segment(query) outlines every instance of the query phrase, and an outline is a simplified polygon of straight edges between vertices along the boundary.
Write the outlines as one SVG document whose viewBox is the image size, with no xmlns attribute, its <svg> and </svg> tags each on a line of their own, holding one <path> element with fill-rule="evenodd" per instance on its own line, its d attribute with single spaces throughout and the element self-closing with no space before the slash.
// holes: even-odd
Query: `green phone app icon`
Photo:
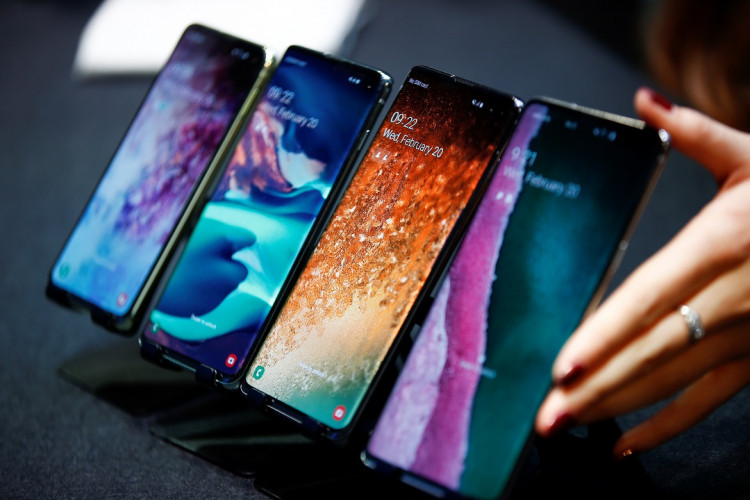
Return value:
<svg viewBox="0 0 750 500">
<path fill-rule="evenodd" d="M 265 370 L 264 366 L 260 365 L 258 366 L 257 366 L 253 372 L 253 377 L 257 380 L 261 379 L 263 375 Z"/>
</svg>

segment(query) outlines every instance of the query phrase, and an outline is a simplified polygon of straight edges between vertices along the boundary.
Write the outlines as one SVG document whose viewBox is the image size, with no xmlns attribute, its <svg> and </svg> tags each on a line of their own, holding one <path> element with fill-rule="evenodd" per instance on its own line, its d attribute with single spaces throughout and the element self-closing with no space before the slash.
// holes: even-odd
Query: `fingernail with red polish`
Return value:
<svg viewBox="0 0 750 500">
<path fill-rule="evenodd" d="M 573 416 L 566 412 L 561 412 L 563 413 L 558 414 L 550 426 L 548 430 L 548 435 L 553 435 L 567 428 L 572 426 L 574 422 Z"/>
<path fill-rule="evenodd" d="M 561 386 L 567 386 L 571 385 L 578 380 L 581 376 L 583 372 L 583 367 L 578 364 L 573 364 L 568 367 L 565 371 L 561 373 L 557 380 L 557 384 Z"/>
<path fill-rule="evenodd" d="M 668 99 L 661 94 L 654 90 L 648 87 L 643 87 L 649 94 L 651 101 L 668 111 L 672 109 L 673 105 Z"/>
<path fill-rule="evenodd" d="M 622 460 L 630 457 L 634 458 L 637 457 L 637 452 L 630 448 L 625 449 L 615 453 L 615 458 L 618 460 Z"/>
</svg>

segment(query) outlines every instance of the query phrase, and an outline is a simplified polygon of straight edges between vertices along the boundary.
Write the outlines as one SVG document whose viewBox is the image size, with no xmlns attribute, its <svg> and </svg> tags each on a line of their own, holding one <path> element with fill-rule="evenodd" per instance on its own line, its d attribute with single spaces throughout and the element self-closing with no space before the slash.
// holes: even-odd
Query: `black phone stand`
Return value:
<svg viewBox="0 0 750 500">
<path fill-rule="evenodd" d="M 58 368 L 61 376 L 146 424 L 152 434 L 233 473 L 253 480 L 257 489 L 273 498 L 290 499 L 318 497 L 337 498 L 385 498 L 389 497 L 430 498 L 425 494 L 371 471 L 360 462 L 358 445 L 339 447 L 307 439 L 290 425 L 270 418 L 248 405 L 242 397 L 213 390 L 196 382 L 191 373 L 161 368 L 141 359 L 137 342 L 127 338 L 101 350 L 86 352 L 68 360 Z M 614 421 L 606 421 L 544 440 L 536 439 L 522 467 L 508 499 L 532 499 L 569 493 L 578 498 L 640 499 L 655 497 L 655 491 L 639 462 L 633 456 L 618 462 L 611 458 L 611 449 L 621 430 Z"/>
</svg>

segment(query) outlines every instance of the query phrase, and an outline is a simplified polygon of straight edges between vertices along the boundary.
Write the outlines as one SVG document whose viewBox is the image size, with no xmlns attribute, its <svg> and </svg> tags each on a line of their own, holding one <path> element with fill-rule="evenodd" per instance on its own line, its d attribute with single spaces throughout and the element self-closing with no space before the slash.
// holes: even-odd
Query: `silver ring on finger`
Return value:
<svg viewBox="0 0 750 500">
<path fill-rule="evenodd" d="M 693 344 L 697 342 L 705 337 L 705 332 L 700 314 L 688 305 L 683 305 L 679 308 L 679 312 L 682 316 L 685 322 L 688 332 L 688 338 L 690 343 Z"/>
</svg>

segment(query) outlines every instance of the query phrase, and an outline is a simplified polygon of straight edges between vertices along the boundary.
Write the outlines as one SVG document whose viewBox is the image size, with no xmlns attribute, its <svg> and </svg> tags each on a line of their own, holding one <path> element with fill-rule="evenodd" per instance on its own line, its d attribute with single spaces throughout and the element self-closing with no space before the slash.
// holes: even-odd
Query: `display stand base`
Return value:
<svg viewBox="0 0 750 500">
<path fill-rule="evenodd" d="M 80 354 L 64 362 L 58 369 L 59 374 L 67 380 L 136 418 L 147 418 L 179 408 L 185 403 L 205 397 L 214 392 L 208 388 L 196 384 L 195 379 L 185 372 L 165 369 L 147 362 L 141 358 L 137 341 L 120 341 L 109 347 Z"/>
<path fill-rule="evenodd" d="M 302 435 L 291 425 L 270 418 L 250 407 L 237 395 L 218 392 L 197 383 L 191 373 L 166 369 L 141 359 L 137 343 L 124 342 L 107 348 L 83 353 L 64 362 L 58 370 L 62 377 L 144 423 L 154 435 L 235 474 L 253 479 L 258 490 L 274 498 L 308 498 L 316 493 L 325 494 L 329 498 L 350 498 L 353 488 L 367 492 L 360 498 L 379 498 L 401 491 L 415 498 L 414 491 L 394 481 L 386 480 L 366 468 L 350 450 L 312 441 Z"/>
<path fill-rule="evenodd" d="M 291 499 L 318 497 L 335 498 L 367 498 L 407 497 L 420 499 L 427 496 L 398 482 L 374 473 L 361 464 L 358 451 L 312 441 L 301 435 L 293 426 L 269 418 L 247 405 L 243 399 L 233 394 L 220 393 L 197 383 L 190 373 L 164 369 L 142 360 L 136 343 L 128 342 L 100 350 L 84 353 L 65 362 L 59 369 L 61 376 L 132 416 L 145 422 L 152 433 L 168 442 L 238 475 L 253 479 L 256 489 L 274 498 Z M 612 460 L 610 452 L 621 431 L 613 420 L 544 440 L 537 440 L 522 469 L 509 499 L 526 499 L 573 494 L 576 498 L 641 499 L 655 497 L 655 491 L 639 462 L 631 457 L 621 461 Z"/>
</svg>

